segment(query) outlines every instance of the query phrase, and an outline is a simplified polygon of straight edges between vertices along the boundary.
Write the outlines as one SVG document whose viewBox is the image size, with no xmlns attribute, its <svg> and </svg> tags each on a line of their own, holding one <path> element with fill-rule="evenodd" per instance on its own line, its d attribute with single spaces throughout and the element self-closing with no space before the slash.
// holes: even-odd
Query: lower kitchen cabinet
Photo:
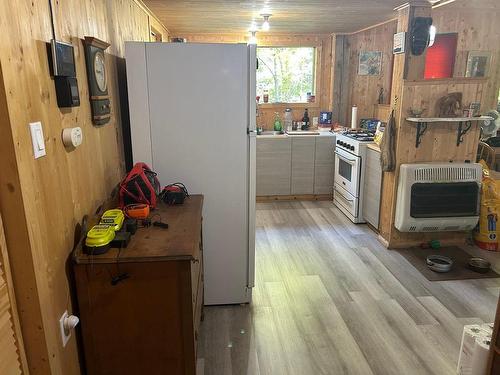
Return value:
<svg viewBox="0 0 500 375">
<path fill-rule="evenodd" d="M 313 194 L 314 190 L 314 174 L 315 152 L 316 139 L 311 137 L 291 138 L 292 151 L 291 156 L 292 156 L 291 165 L 291 195 Z"/>
<path fill-rule="evenodd" d="M 363 197 L 363 213 L 364 219 L 378 230 L 379 224 L 380 202 L 381 195 L 382 175 L 382 171 L 380 163 L 380 151 L 371 148 L 367 148 L 366 162 Z"/>
<path fill-rule="evenodd" d="M 287 137 L 277 137 L 273 138 L 263 138 L 257 139 L 256 146 L 256 196 L 291 195 L 291 139 Z"/>
<path fill-rule="evenodd" d="M 334 174 L 334 152 L 335 138 L 331 136 L 307 136 L 295 137 L 278 136 L 266 138 L 257 138 L 256 157 L 256 190 L 257 196 L 315 195 L 332 194 Z"/>
<path fill-rule="evenodd" d="M 332 137 L 317 137 L 316 139 L 314 167 L 314 194 L 320 195 L 321 194 L 331 194 L 334 182 L 335 156 Z"/>
</svg>

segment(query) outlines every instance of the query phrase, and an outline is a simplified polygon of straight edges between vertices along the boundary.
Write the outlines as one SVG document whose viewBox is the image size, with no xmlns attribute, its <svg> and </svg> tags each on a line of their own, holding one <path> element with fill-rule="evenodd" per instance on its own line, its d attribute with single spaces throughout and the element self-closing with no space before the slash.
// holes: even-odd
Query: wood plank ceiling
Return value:
<svg viewBox="0 0 500 375">
<path fill-rule="evenodd" d="M 270 20 L 271 28 L 270 33 L 342 33 L 353 32 L 395 17 L 394 8 L 402 4 L 406 0 L 257 0 L 246 1 L 242 0 L 143 0 L 146 4 L 160 19 L 168 28 L 172 35 L 180 36 L 191 33 L 246 33 L 251 27 L 253 22 L 260 28 L 263 20 L 260 15 L 263 11 L 272 13 Z"/>
</svg>

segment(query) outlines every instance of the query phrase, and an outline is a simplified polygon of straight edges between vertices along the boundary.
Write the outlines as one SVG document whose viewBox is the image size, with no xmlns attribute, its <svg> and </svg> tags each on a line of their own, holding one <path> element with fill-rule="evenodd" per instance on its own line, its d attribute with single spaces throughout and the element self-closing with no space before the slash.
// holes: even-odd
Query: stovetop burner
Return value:
<svg viewBox="0 0 500 375">
<path fill-rule="evenodd" d="M 342 134 L 346 136 L 353 139 L 360 141 L 372 142 L 374 139 L 374 133 L 363 129 L 351 129 Z"/>
</svg>

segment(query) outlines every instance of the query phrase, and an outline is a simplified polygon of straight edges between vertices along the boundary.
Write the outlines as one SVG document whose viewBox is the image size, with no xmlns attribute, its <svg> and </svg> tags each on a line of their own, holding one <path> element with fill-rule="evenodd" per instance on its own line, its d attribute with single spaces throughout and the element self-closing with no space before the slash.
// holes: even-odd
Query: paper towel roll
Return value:
<svg viewBox="0 0 500 375">
<path fill-rule="evenodd" d="M 471 375 L 485 375 L 486 373 L 489 353 L 490 339 L 482 338 L 476 338 L 474 349 L 472 357 L 471 370 Z"/>
<path fill-rule="evenodd" d="M 491 334 L 489 334 L 487 330 L 482 328 L 482 326 L 478 324 L 468 325 L 464 326 L 458 362 L 457 367 L 457 374 L 464 375 L 471 375 L 472 357 L 474 352 L 475 344 L 476 339 L 491 339 Z"/>
<path fill-rule="evenodd" d="M 351 123 L 351 128 L 353 129 L 357 129 L 358 125 L 357 127 L 358 122 L 357 117 L 357 106 L 353 106 L 352 108 Z"/>
</svg>

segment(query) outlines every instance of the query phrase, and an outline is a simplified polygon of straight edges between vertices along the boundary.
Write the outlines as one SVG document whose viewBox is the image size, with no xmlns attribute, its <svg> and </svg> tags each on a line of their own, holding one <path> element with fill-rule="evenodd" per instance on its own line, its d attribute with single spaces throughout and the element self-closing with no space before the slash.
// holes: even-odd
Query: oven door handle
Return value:
<svg viewBox="0 0 500 375">
<path fill-rule="evenodd" d="M 345 200 L 349 202 L 354 202 L 354 199 L 350 199 L 346 198 L 334 185 L 334 190 Z"/>
<path fill-rule="evenodd" d="M 355 159 L 350 159 L 345 157 L 338 152 L 336 151 L 335 150 L 335 154 L 341 159 L 349 164 L 353 165 L 355 164 L 357 160 Z"/>
</svg>

